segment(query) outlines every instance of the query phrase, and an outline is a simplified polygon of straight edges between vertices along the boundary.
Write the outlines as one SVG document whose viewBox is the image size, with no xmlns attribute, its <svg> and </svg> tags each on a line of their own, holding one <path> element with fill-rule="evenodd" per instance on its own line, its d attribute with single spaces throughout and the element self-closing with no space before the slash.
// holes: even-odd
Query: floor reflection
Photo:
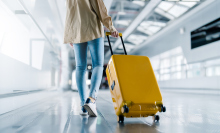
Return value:
<svg viewBox="0 0 220 133">
<path fill-rule="evenodd" d="M 159 131 L 154 127 L 158 124 L 160 123 L 156 123 L 152 125 L 143 124 L 137 123 L 139 124 L 133 124 L 129 123 L 131 124 L 125 124 L 122 123 L 118 124 L 118 126 L 120 128 L 116 128 L 116 133 L 159 133 Z"/>
<path fill-rule="evenodd" d="M 185 94 L 171 93 L 164 93 L 164 103 L 166 103 L 167 109 L 167 113 L 159 113 L 160 117 L 160 121 L 156 123 L 153 122 L 152 117 L 140 118 L 125 118 L 124 124 L 117 123 L 117 117 L 115 114 L 114 107 L 111 100 L 111 95 L 106 91 L 100 91 L 99 98 L 97 101 L 98 117 L 80 116 L 80 99 L 77 93 L 67 92 L 57 97 L 49 98 L 41 101 L 8 113 L 0 115 L 0 133 L 70 133 L 157 133 L 161 132 L 170 133 L 177 133 L 200 132 L 204 133 L 219 132 L 220 128 L 219 120 L 220 120 L 219 110 L 220 106 L 218 101 L 220 100 L 219 97 L 211 95 L 199 95 L 187 94 L 187 99 Z"/>
<path fill-rule="evenodd" d="M 81 118 L 81 125 L 82 123 L 81 128 L 81 133 L 96 133 L 96 129 L 97 119 L 96 117 L 80 116 Z"/>
</svg>

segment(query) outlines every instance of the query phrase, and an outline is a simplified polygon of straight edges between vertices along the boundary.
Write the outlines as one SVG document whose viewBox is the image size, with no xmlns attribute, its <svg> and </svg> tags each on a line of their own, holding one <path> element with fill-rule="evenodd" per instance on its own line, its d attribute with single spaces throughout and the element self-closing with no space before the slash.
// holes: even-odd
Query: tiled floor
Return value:
<svg viewBox="0 0 220 133">
<path fill-rule="evenodd" d="M 158 113 L 160 116 L 160 123 L 154 123 L 151 117 L 145 118 L 125 118 L 124 124 L 117 123 L 117 118 L 114 111 L 109 91 L 105 91 L 100 91 L 97 102 L 98 116 L 97 118 L 91 117 L 83 117 L 79 115 L 80 110 L 79 99 L 77 92 L 71 92 L 71 91 L 63 93 L 58 97 L 48 98 L 24 107 L 2 115 L 0 115 L 0 133 L 71 133 L 144 133 L 156 133 L 160 132 L 171 133 L 196 133 L 198 132 L 203 133 L 220 132 L 220 95 L 201 94 L 179 93 L 170 91 L 162 90 L 163 99 L 167 109 L 167 113 Z"/>
</svg>

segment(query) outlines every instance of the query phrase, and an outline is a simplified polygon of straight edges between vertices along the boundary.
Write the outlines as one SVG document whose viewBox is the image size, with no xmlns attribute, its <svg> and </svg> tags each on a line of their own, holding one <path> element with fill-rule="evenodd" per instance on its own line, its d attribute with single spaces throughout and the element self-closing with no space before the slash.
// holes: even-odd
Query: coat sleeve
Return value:
<svg viewBox="0 0 220 133">
<path fill-rule="evenodd" d="M 111 17 L 108 15 L 107 10 L 104 4 L 103 0 L 90 0 L 91 5 L 93 9 L 101 21 L 105 27 L 109 29 L 110 32 L 116 31 L 115 27 L 113 25 Z"/>
</svg>

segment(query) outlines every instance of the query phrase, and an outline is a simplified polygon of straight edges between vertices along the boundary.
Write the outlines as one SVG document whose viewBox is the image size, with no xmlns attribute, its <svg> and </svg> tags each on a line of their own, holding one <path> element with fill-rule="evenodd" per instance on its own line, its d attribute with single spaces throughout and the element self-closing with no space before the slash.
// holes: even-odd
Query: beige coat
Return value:
<svg viewBox="0 0 220 133">
<path fill-rule="evenodd" d="M 106 8 L 104 4 L 103 0 L 67 0 L 67 10 L 65 27 L 64 38 L 64 42 L 65 44 L 70 43 L 80 43 L 89 41 L 93 40 L 97 38 L 104 37 L 104 31 L 102 23 L 112 32 L 116 30 L 115 29 L 112 23 L 112 20 L 110 16 L 108 16 Z"/>
</svg>

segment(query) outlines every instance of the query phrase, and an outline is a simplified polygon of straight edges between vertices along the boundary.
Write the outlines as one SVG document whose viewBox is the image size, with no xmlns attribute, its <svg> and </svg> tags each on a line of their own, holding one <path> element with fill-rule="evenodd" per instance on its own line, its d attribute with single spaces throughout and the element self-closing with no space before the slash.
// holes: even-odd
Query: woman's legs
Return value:
<svg viewBox="0 0 220 133">
<path fill-rule="evenodd" d="M 91 54 L 93 70 L 92 72 L 91 83 L 89 98 L 90 97 L 94 99 L 98 98 L 97 97 L 97 96 L 99 89 L 101 81 L 103 75 L 103 71 L 104 55 L 104 40 L 101 36 L 101 38 L 96 39 L 88 42 L 88 46 Z"/>
<path fill-rule="evenodd" d="M 99 89 L 102 77 L 103 72 L 104 54 L 104 40 L 103 38 L 100 38 L 93 40 L 86 43 L 82 43 L 76 44 L 73 45 L 75 54 L 76 66 L 76 80 L 77 86 L 81 100 L 81 105 L 82 107 L 85 103 L 87 97 L 86 94 L 86 80 L 87 62 L 87 47 L 89 47 L 92 59 L 93 71 L 92 70 L 91 84 L 89 97 L 96 99 Z"/>
<path fill-rule="evenodd" d="M 87 63 L 87 43 L 81 43 L 77 44 L 74 44 L 73 46 L 75 55 L 76 65 L 76 82 L 77 86 L 81 101 L 81 106 L 83 106 L 84 105 L 87 98 L 86 87 L 86 79 Z"/>
</svg>

